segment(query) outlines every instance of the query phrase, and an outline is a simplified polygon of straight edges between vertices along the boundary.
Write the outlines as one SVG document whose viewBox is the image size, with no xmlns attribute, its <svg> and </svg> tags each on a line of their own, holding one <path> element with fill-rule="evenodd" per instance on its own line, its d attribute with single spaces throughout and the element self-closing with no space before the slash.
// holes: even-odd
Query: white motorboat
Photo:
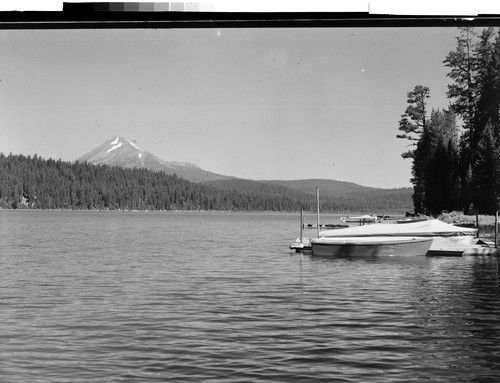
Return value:
<svg viewBox="0 0 500 383">
<path fill-rule="evenodd" d="M 378 217 L 375 215 L 362 215 L 362 216 L 342 217 L 341 220 L 342 222 L 351 223 L 375 223 L 378 221 Z"/>
<path fill-rule="evenodd" d="M 402 237 L 389 236 L 379 237 L 374 236 L 370 237 L 326 237 L 311 239 L 312 254 L 318 256 L 351 257 L 394 256 L 422 256 L 427 254 L 432 244 L 433 238 L 426 238 L 402 236 Z"/>
</svg>

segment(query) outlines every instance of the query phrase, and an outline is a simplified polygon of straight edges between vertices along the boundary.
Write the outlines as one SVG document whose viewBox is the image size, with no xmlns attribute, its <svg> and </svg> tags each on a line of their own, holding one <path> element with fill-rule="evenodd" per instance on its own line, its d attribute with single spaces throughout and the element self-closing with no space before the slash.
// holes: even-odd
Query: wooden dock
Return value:
<svg viewBox="0 0 500 383">
<path fill-rule="evenodd" d="M 427 254 L 427 256 L 493 256 L 500 255 L 500 249 L 494 247 L 481 245 L 471 245 L 467 246 L 440 246 L 432 247 Z"/>
</svg>

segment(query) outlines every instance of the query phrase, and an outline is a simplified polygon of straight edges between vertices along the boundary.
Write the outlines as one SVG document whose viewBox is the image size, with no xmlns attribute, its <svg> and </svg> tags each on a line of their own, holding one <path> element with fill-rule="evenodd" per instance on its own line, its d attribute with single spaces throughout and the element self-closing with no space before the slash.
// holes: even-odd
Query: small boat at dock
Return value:
<svg viewBox="0 0 500 383">
<path fill-rule="evenodd" d="M 463 248 L 471 245 L 476 236 L 477 229 L 459 227 L 445 223 L 436 219 L 428 220 L 403 224 L 387 224 L 383 223 L 375 225 L 360 226 L 334 230 L 324 230 L 320 232 L 320 237 L 328 238 L 341 237 L 365 238 L 376 237 L 419 237 L 432 238 L 433 240 L 430 250 L 435 253 L 439 253 L 441 248 L 446 248 L 446 253 L 452 251 L 451 247 L 458 247 Z"/>
<path fill-rule="evenodd" d="M 405 237 L 324 237 L 320 238 L 311 239 L 312 255 L 319 256 L 348 257 L 397 256 L 425 256 L 429 250 L 433 240 L 433 238 Z"/>
<path fill-rule="evenodd" d="M 361 215 L 363 216 L 343 217 L 340 219 L 342 222 L 349 223 L 358 223 L 362 224 L 367 223 L 374 223 L 378 222 L 378 217 L 375 215 Z"/>
</svg>

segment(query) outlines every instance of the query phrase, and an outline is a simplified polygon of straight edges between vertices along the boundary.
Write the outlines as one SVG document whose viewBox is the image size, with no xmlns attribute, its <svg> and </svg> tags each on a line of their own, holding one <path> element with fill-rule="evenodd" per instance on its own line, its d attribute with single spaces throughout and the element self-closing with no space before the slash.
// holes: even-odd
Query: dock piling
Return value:
<svg viewBox="0 0 500 383">
<path fill-rule="evenodd" d="M 319 239 L 320 235 L 320 212 L 319 195 L 319 187 L 316 187 L 316 193 L 317 211 L 317 236 Z"/>
</svg>

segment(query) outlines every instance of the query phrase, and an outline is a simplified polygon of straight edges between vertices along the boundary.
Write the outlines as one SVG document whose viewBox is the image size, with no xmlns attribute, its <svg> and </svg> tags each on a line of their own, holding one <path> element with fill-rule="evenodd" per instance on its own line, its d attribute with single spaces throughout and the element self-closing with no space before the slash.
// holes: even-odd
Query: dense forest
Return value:
<svg viewBox="0 0 500 383">
<path fill-rule="evenodd" d="M 316 201 L 314 196 L 296 191 L 279 185 L 270 185 L 250 180 L 230 180 L 217 183 L 193 183 L 177 176 L 145 169 L 129 169 L 84 163 L 73 163 L 50 159 L 46 160 L 37 156 L 5 155 L 0 153 L 0 208 L 68 209 L 129 210 L 194 210 L 247 211 L 316 211 Z M 371 193 L 372 197 L 367 198 L 367 194 L 332 196 L 327 196 L 321 200 L 321 210 L 330 212 L 363 211 L 378 213 L 391 212 L 404 212 L 411 207 L 410 189 L 397 189 L 385 190 L 373 189 L 379 192 Z"/>
<path fill-rule="evenodd" d="M 452 81 L 448 86 L 447 96 L 450 101 L 448 109 L 429 109 L 427 100 L 430 96 L 430 88 L 419 84 L 407 94 L 408 106 L 400 120 L 398 137 L 410 141 L 409 148 L 401 157 L 412 160 L 413 203 L 415 212 L 436 215 L 445 210 L 459 210 L 469 213 L 476 211 L 485 214 L 491 214 L 499 209 L 500 191 L 500 30 L 492 28 L 477 29 L 469 27 L 459 28 L 456 49 L 448 53 L 444 59 L 443 65 L 450 70 L 447 75 Z"/>
</svg>

